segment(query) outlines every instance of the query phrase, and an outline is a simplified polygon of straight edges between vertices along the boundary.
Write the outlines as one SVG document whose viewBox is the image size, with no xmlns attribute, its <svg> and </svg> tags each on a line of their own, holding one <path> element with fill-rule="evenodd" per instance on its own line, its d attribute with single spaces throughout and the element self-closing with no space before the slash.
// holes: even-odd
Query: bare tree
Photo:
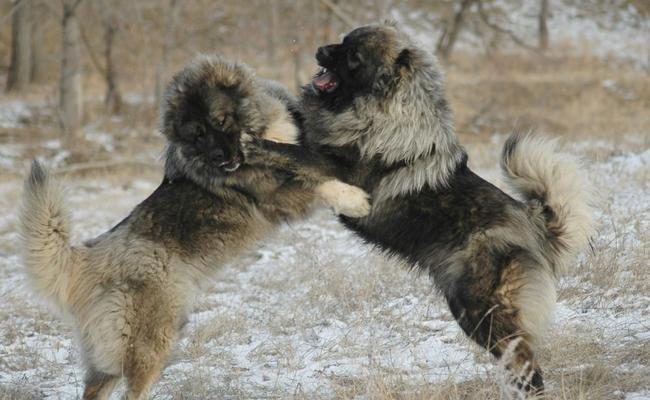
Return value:
<svg viewBox="0 0 650 400">
<path fill-rule="evenodd" d="M 478 9 L 478 15 L 480 19 L 488 28 L 492 30 L 498 34 L 502 34 L 506 36 L 514 43 L 522 48 L 529 50 L 536 50 L 535 47 L 528 44 L 523 40 L 515 34 L 513 30 L 503 27 L 502 25 L 508 26 L 509 25 L 507 21 L 496 22 L 492 21 L 486 10 L 482 1 L 477 1 Z M 499 10 L 502 15 L 504 10 Z"/>
<path fill-rule="evenodd" d="M 31 72 L 31 8 L 31 0 L 17 0 L 14 4 L 12 20 L 11 59 L 7 79 L 6 91 L 19 91 L 29 84 Z"/>
<path fill-rule="evenodd" d="M 83 0 L 63 0 L 63 9 L 62 26 L 63 30 L 62 41 L 62 62 L 60 80 L 60 91 L 59 112 L 61 123 L 69 145 L 73 143 L 76 139 L 80 128 L 83 109 L 82 98 L 80 50 L 79 42 L 80 38 L 79 28 L 76 19 L 76 12 L 79 5 Z"/>
<path fill-rule="evenodd" d="M 31 0 L 32 4 L 31 49 L 30 82 L 35 83 L 43 83 L 46 79 L 48 74 L 47 63 L 47 56 L 44 43 L 45 35 L 45 26 L 48 19 L 48 11 L 45 4 L 40 0 Z"/>
<path fill-rule="evenodd" d="M 156 68 L 155 93 L 155 101 L 158 106 L 161 103 L 168 60 L 170 51 L 174 44 L 175 31 L 180 9 L 181 2 L 177 0 L 169 0 L 166 11 L 165 25 L 165 29 L 161 49 L 161 53 L 159 61 Z"/>
<path fill-rule="evenodd" d="M 105 96 L 105 103 L 112 114 L 119 114 L 122 107 L 122 97 L 118 85 L 118 76 L 116 68 L 114 49 L 115 39 L 118 32 L 118 24 L 116 14 L 107 3 L 103 0 L 101 2 L 102 24 L 104 27 L 104 56 L 105 60 L 104 77 L 106 82 L 107 88 Z"/>
<path fill-rule="evenodd" d="M 547 25 L 547 21 L 549 5 L 549 0 L 541 0 L 539 15 L 538 16 L 539 46 L 540 50 L 544 51 L 548 48 L 549 40 L 549 34 Z"/>
<path fill-rule="evenodd" d="M 322 2 L 326 10 L 325 19 L 322 42 L 324 44 L 331 43 L 334 41 L 335 37 L 336 28 L 335 24 L 334 13 L 332 5 L 338 6 L 339 0 L 332 0 L 328 2 Z"/>
<path fill-rule="evenodd" d="M 338 0 L 320 0 L 321 3 L 335 16 L 347 26 L 347 28 L 353 28 L 359 25 L 352 17 L 342 10 L 338 4 Z"/>
<path fill-rule="evenodd" d="M 442 59 L 448 59 L 453 49 L 459 34 L 462 30 L 465 19 L 466 13 L 474 3 L 481 0 L 461 0 L 458 9 L 455 13 L 451 25 L 444 30 L 437 44 L 436 51 Z"/>
<path fill-rule="evenodd" d="M 106 87 L 104 102 L 108 109 L 113 114 L 120 114 L 123 102 L 118 83 L 118 72 L 116 68 L 115 51 L 115 40 L 120 28 L 118 12 L 119 6 L 113 1 L 110 5 L 104 0 L 99 0 L 92 4 L 99 5 L 99 15 L 103 32 L 103 63 L 95 52 L 94 47 L 88 34 L 87 29 L 80 25 L 80 36 L 83 43 L 93 65 L 105 81 Z"/>
</svg>

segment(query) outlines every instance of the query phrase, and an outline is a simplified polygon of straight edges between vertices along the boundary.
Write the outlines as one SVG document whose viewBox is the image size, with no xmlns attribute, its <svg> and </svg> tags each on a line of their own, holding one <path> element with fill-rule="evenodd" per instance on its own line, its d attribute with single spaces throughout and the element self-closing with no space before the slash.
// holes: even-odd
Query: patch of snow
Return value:
<svg viewBox="0 0 650 400">
<path fill-rule="evenodd" d="M 605 61 L 612 59 L 631 62 L 641 68 L 650 68 L 650 20 L 646 18 L 631 5 L 625 8 L 623 0 L 615 0 L 602 11 L 593 10 L 590 15 L 584 11 L 590 8 L 578 2 L 562 1 L 552 2 L 547 23 L 551 45 L 559 43 L 567 43 L 576 51 L 586 51 Z M 498 0 L 484 4 L 485 11 L 496 25 L 512 32 L 524 42 L 533 47 L 537 45 L 537 22 L 540 0 L 513 1 L 509 0 Z M 427 49 L 434 51 L 440 35 L 439 25 L 431 22 L 440 20 L 440 16 L 433 13 L 420 11 L 405 14 L 401 9 L 395 7 L 390 10 L 390 17 L 399 22 L 402 28 Z M 473 53 L 483 51 L 492 34 L 488 28 L 483 27 L 485 34 L 478 33 L 476 28 L 467 23 L 457 38 L 456 49 Z M 504 40 L 499 49 L 511 52 L 521 51 L 521 48 Z M 470 11 L 476 13 L 476 4 Z M 500 10 L 493 13 L 489 10 Z"/>
<path fill-rule="evenodd" d="M 155 99 L 154 96 L 145 96 L 141 93 L 137 92 L 127 92 L 123 94 L 123 99 L 126 103 L 133 104 L 144 104 L 142 103 L 150 104 L 154 103 Z"/>
<path fill-rule="evenodd" d="M 32 118 L 33 114 L 32 108 L 31 108 L 29 103 L 19 100 L 15 100 L 11 101 L 5 101 L 0 104 L 0 128 L 17 128 L 22 126 Z"/>
<path fill-rule="evenodd" d="M 93 141 L 101 145 L 106 151 L 111 152 L 115 149 L 113 135 L 106 132 L 96 130 L 94 126 L 88 126 L 84 128 L 84 135 L 87 140 Z"/>
<path fill-rule="evenodd" d="M 650 391 L 641 391 L 643 392 L 639 392 L 629 393 L 625 395 L 625 400 L 650 400 Z"/>
<path fill-rule="evenodd" d="M 223 397 L 290 397 L 297 392 L 307 398 L 336 398 L 335 382 L 361 380 L 378 373 L 398 377 L 407 384 L 426 385 L 449 379 L 459 382 L 492 373 L 494 364 L 475 358 L 476 346 L 467 341 L 442 300 L 434 294 L 429 280 L 408 273 L 396 260 L 388 261 L 339 224 L 329 211 L 324 210 L 305 221 L 286 225 L 231 264 L 223 267 L 200 298 L 173 359 L 154 389 L 154 398 L 170 399 L 170 390 L 189 384 L 198 376 L 208 393 L 218 393 Z M 57 318 L 28 291 L 17 250 L 19 246 L 15 202 L 0 201 L 0 299 L 4 318 L 0 323 L 0 384 L 18 384 L 25 381 L 33 383 L 44 398 L 79 399 L 83 380 L 82 362 L 69 325 Z M 580 273 L 561 280 L 560 288 L 575 288 L 593 294 L 586 299 L 567 299 L 558 303 L 553 330 L 607 338 L 606 346 L 629 346 L 650 339 L 648 318 L 650 296 L 642 293 L 627 293 L 616 285 L 603 289 L 588 280 L 589 258 L 582 256 Z M 588 169 L 610 205 L 598 215 L 602 225 L 595 241 L 610 241 L 624 250 L 640 247 L 650 220 L 650 190 L 646 178 L 636 181 L 629 179 L 650 170 L 650 149 L 640 148 L 638 152 L 625 152 L 594 163 Z M 93 237 L 109 229 L 155 189 L 157 182 L 138 178 L 117 186 L 112 180 L 88 178 L 69 183 L 68 200 L 72 211 L 73 243 Z M 620 280 L 632 279 L 626 254 L 632 251 L 621 251 L 622 255 L 615 260 Z M 20 191 L 21 181 L 0 182 L 0 200 Z M 587 151 L 592 146 L 610 147 L 610 142 L 586 141 L 576 143 L 575 147 Z M 631 400 L 649 399 L 650 392 L 619 393 Z M 585 368 L 585 359 L 566 364 L 569 371 Z M 616 371 L 634 368 L 638 360 L 627 360 Z M 499 174 L 496 168 L 479 172 L 487 177 Z M 506 136 L 495 136 L 491 141 L 499 144 Z"/>
<path fill-rule="evenodd" d="M 57 139 L 51 139 L 53 140 L 48 140 L 44 142 L 43 143 L 43 147 L 54 150 L 59 149 L 62 147 L 61 140 Z"/>
</svg>

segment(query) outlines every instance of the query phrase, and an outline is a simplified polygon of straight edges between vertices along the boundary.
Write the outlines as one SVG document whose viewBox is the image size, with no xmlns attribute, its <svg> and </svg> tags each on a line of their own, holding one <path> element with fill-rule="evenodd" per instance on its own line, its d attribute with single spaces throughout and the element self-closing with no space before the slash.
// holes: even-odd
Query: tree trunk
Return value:
<svg viewBox="0 0 650 400">
<path fill-rule="evenodd" d="M 334 13 L 331 7 L 326 6 L 325 25 L 323 32 L 323 36 L 322 45 L 329 44 L 335 41 L 336 37 L 336 29 L 335 22 Z M 332 3 L 338 6 L 339 0 L 333 0 Z"/>
<path fill-rule="evenodd" d="M 15 3 L 12 18 L 11 59 L 7 79 L 6 91 L 18 91 L 23 89 L 29 84 L 31 72 L 31 20 L 30 16 L 31 12 L 31 0 L 19 0 Z"/>
<path fill-rule="evenodd" d="M 112 114 L 118 114 L 121 112 L 122 104 L 122 97 L 118 85 L 118 78 L 115 66 L 114 43 L 118 28 L 114 17 L 111 13 L 110 10 L 104 9 L 105 41 L 105 78 L 107 86 L 105 97 L 105 103 Z"/>
<path fill-rule="evenodd" d="M 276 38 L 279 18 L 278 15 L 278 4 L 277 0 L 266 0 L 269 11 L 267 39 L 267 61 L 270 68 L 276 68 Z"/>
<path fill-rule="evenodd" d="M 167 11 L 165 26 L 166 27 L 162 45 L 160 58 L 156 68 L 155 97 L 156 105 L 160 105 L 162 100 L 163 93 L 165 85 L 164 79 L 165 81 L 166 72 L 170 49 L 173 48 L 175 28 L 177 21 L 181 2 L 177 0 L 169 0 Z"/>
<path fill-rule="evenodd" d="M 59 111 L 62 127 L 66 135 L 66 139 L 69 145 L 74 143 L 77 138 L 81 126 L 82 108 L 82 91 L 81 78 L 80 47 L 79 43 L 80 37 L 79 29 L 76 19 L 76 10 L 79 4 L 83 0 L 64 0 L 63 5 L 63 12 L 62 25 L 63 31 L 62 42 L 62 62 L 60 80 L 60 96 Z"/>
<path fill-rule="evenodd" d="M 450 28 L 444 32 L 444 35 L 438 43 L 436 51 L 443 59 L 448 59 L 452 51 L 458 37 L 458 36 L 462 29 L 466 12 L 474 2 L 481 0 L 462 0 L 459 8 L 454 15 L 454 19 Z"/>
<path fill-rule="evenodd" d="M 544 51 L 548 48 L 549 40 L 549 34 L 547 25 L 547 21 L 549 4 L 549 0 L 541 0 L 541 5 L 539 15 L 538 25 L 539 29 L 539 46 L 540 50 Z"/>
<path fill-rule="evenodd" d="M 35 83 L 42 83 L 46 81 L 48 76 L 47 57 L 44 46 L 44 35 L 45 21 L 47 17 L 47 13 L 46 6 L 40 1 L 32 0 L 32 20 L 31 43 L 31 61 L 30 82 Z"/>
</svg>

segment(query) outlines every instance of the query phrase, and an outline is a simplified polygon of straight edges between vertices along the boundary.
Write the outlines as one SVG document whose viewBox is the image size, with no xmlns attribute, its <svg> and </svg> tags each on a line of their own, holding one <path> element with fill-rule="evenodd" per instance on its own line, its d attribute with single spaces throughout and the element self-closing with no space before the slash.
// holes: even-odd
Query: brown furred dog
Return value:
<svg viewBox="0 0 650 400">
<path fill-rule="evenodd" d="M 560 151 L 556 141 L 531 135 L 514 135 L 505 143 L 501 163 L 507 181 L 523 202 L 515 199 L 475 174 L 467 165 L 467 157 L 454 132 L 451 112 L 445 97 L 442 73 L 435 58 L 391 23 L 358 28 L 346 35 L 342 42 L 320 47 L 315 57 L 322 69 L 304 90 L 301 103 L 304 114 L 306 144 L 326 156 L 340 168 L 338 178 L 364 189 L 374 197 L 370 215 L 360 218 L 342 217 L 343 222 L 363 238 L 388 253 L 396 255 L 431 275 L 437 288 L 444 295 L 452 313 L 466 334 L 497 357 L 502 357 L 511 346 L 513 357 L 507 361 L 518 385 L 533 394 L 543 391 L 543 381 L 535 349 L 549 322 L 555 302 L 554 278 L 574 262 L 577 254 L 586 246 L 593 231 L 592 196 L 576 158 Z"/>
<path fill-rule="evenodd" d="M 256 79 L 246 66 L 216 57 L 202 57 L 178 74 L 168 87 L 162 111 L 162 131 L 168 141 L 163 183 L 119 224 L 100 236 L 76 247 L 70 244 L 70 225 L 60 184 L 38 162 L 34 163 L 26 181 L 21 219 L 24 243 L 26 269 L 37 291 L 58 306 L 75 321 L 87 369 L 83 399 L 107 399 L 117 383 L 124 377 L 127 381 L 126 399 L 144 399 L 163 368 L 192 308 L 193 300 L 218 268 L 264 237 L 283 221 L 304 217 L 318 203 L 325 203 L 351 216 L 364 216 L 369 209 L 366 192 L 335 180 L 318 158 L 296 145 L 287 154 L 272 155 L 258 148 L 254 137 L 293 142 L 300 129 L 291 115 L 291 96 L 276 84 Z"/>
</svg>

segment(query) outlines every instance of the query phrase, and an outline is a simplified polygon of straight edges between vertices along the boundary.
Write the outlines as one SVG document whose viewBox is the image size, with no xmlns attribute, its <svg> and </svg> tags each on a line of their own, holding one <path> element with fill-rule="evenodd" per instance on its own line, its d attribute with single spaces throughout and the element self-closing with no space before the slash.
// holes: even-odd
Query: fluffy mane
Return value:
<svg viewBox="0 0 650 400">
<path fill-rule="evenodd" d="M 422 49 L 409 37 L 395 28 L 393 24 L 375 25 L 388 39 L 384 45 L 389 47 L 386 57 L 385 73 L 391 75 L 388 80 L 377 79 L 374 89 L 367 93 L 354 97 L 350 105 L 341 111 L 330 111 L 318 106 L 308 92 L 304 96 L 307 131 L 318 144 L 339 147 L 351 145 L 357 147 L 363 160 L 378 158 L 387 166 L 404 165 L 384 177 L 379 188 L 379 196 L 394 196 L 419 190 L 426 185 L 436 188 L 446 185 L 449 177 L 466 157 L 465 152 L 455 136 L 452 114 L 445 97 L 442 72 L 434 55 Z"/>
</svg>

